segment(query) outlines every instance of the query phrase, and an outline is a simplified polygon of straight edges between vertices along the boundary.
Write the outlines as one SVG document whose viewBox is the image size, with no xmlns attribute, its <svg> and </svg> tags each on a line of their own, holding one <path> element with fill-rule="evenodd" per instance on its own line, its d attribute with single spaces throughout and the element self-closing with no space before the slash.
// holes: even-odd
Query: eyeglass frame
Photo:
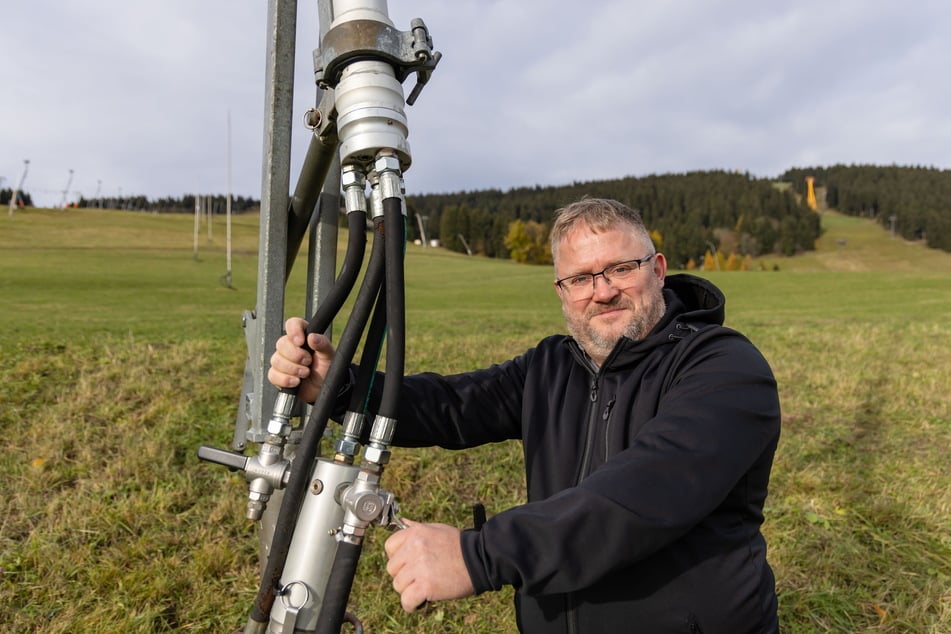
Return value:
<svg viewBox="0 0 951 634">
<path fill-rule="evenodd" d="M 571 292 L 570 288 L 565 288 L 562 283 L 573 278 L 590 276 L 592 281 L 590 288 L 592 293 L 589 297 L 593 296 L 596 289 L 596 278 L 599 276 L 603 277 L 606 283 L 618 290 L 624 290 L 616 287 L 606 273 L 611 269 L 626 264 L 632 264 L 636 265 L 636 270 L 640 270 L 643 264 L 648 262 L 657 255 L 657 251 L 641 258 L 633 259 L 614 263 L 604 268 L 602 271 L 594 273 L 582 273 L 571 275 L 555 280 L 555 284 L 561 291 L 570 297 Z M 576 298 L 579 300 L 588 298 Z"/>
</svg>

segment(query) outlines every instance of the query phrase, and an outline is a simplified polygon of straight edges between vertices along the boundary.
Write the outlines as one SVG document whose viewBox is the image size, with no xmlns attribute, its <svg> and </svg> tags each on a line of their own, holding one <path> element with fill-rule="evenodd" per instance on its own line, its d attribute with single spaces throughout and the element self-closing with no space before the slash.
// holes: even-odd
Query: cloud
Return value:
<svg viewBox="0 0 951 634">
<path fill-rule="evenodd" d="M 422 16 L 444 58 L 416 104 L 408 109 L 413 164 L 406 176 L 409 193 L 519 187 L 702 169 L 737 169 L 772 177 L 790 167 L 841 162 L 919 164 L 947 167 L 951 130 L 945 111 L 951 89 L 942 76 L 951 53 L 951 8 L 936 0 L 906 3 L 808 0 L 784 5 L 743 0 L 642 3 L 602 0 L 555 5 L 543 0 L 402 0 L 388 3 L 393 24 L 405 30 L 411 18 Z M 23 158 L 31 159 L 27 189 L 47 205 L 59 202 L 69 169 L 76 171 L 70 196 L 118 193 L 176 197 L 195 190 L 224 193 L 227 175 L 227 122 L 230 113 L 234 193 L 260 196 L 263 141 L 266 4 L 216 0 L 139 3 L 99 0 L 78 3 L 35 0 L 5 7 L 6 54 L 0 64 L 8 88 L 0 106 L 0 174 L 5 188 L 20 176 Z M 314 99 L 312 56 L 318 28 L 314 3 L 300 3 L 293 129 L 294 181 L 310 137 L 301 118 Z"/>
</svg>

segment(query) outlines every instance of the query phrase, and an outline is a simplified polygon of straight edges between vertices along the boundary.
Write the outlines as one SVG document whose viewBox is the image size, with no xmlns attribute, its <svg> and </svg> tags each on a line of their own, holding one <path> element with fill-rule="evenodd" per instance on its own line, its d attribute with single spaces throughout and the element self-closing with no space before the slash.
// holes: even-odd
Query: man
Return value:
<svg viewBox="0 0 951 634">
<path fill-rule="evenodd" d="M 494 515 L 478 530 L 461 531 L 446 525 L 413 522 L 387 540 L 388 569 L 405 610 L 412 611 L 424 602 L 457 598 L 514 585 L 520 631 L 535 633 L 648 632 L 773 632 L 778 630 L 774 581 L 760 528 L 770 469 L 780 430 L 780 412 L 775 379 L 760 352 L 741 334 L 723 327 L 724 295 L 710 282 L 688 275 L 666 275 L 666 259 L 655 249 L 638 213 L 614 200 L 584 199 L 559 210 L 551 234 L 556 286 L 570 336 L 550 336 L 519 357 L 487 369 L 451 376 L 427 374 L 405 377 L 395 444 L 463 448 L 511 438 L 523 441 L 529 502 Z M 314 399 L 334 354 L 327 338 L 311 334 L 312 355 L 302 349 L 304 320 L 290 320 L 273 357 L 269 379 L 280 388 L 300 385 L 300 397 Z"/>
</svg>

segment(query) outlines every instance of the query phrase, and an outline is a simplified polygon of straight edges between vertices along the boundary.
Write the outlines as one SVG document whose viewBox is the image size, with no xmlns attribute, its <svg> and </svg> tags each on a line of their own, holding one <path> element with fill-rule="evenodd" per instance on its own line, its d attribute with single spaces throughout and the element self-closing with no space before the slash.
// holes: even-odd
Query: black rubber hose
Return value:
<svg viewBox="0 0 951 634">
<path fill-rule="evenodd" d="M 385 286 L 381 285 L 376 304 L 367 335 L 348 409 L 348 411 L 365 414 L 373 381 L 375 377 L 386 329 L 386 313 Z"/>
<path fill-rule="evenodd" d="M 348 214 L 349 237 L 344 260 L 339 273 L 332 287 L 309 321 L 306 330 L 306 335 L 314 333 L 322 334 L 327 330 L 350 294 L 357 278 L 365 255 L 366 239 L 366 213 L 361 211 L 356 211 Z M 296 395 L 299 387 L 279 388 L 280 392 Z M 303 347 L 309 351 L 313 352 L 307 344 L 305 336 L 305 343 Z"/>
<path fill-rule="evenodd" d="M 350 294 L 357 278 L 365 256 L 366 238 L 366 213 L 361 211 L 355 211 L 348 214 L 348 224 L 349 230 L 348 243 L 343 263 L 339 273 L 333 285 L 308 323 L 307 334 L 316 333 L 321 334 L 327 330 Z"/>
<path fill-rule="evenodd" d="M 336 396 L 349 376 L 349 367 L 373 307 L 384 273 L 385 239 L 377 228 L 366 273 L 349 319 L 341 336 L 335 356 L 304 431 L 294 459 L 273 535 L 269 554 L 261 580 L 261 584 L 253 606 L 250 619 L 259 623 L 267 623 L 284 566 L 304 495 L 307 489 L 321 439 L 335 404 Z"/>
<path fill-rule="evenodd" d="M 386 261 L 385 279 L 387 321 L 386 351 L 387 355 L 385 369 L 386 375 L 378 414 L 393 419 L 397 418 L 400 392 L 405 368 L 405 296 L 404 273 L 405 236 L 405 218 L 403 214 L 402 200 L 396 196 L 382 200 L 384 216 Z"/>
<path fill-rule="evenodd" d="M 395 418 L 398 406 L 399 390 L 403 378 L 405 361 L 405 297 L 403 268 L 405 245 L 405 219 L 402 212 L 402 201 L 398 198 L 383 199 L 383 221 L 385 240 L 385 271 L 384 292 L 387 332 L 386 337 L 387 351 L 386 372 L 381 403 L 378 415 Z M 316 634 L 339 634 L 356 571 L 362 540 L 358 543 L 340 542 L 333 563 L 324 600 L 317 623 Z M 377 306 L 374 322 L 381 307 Z"/>
<path fill-rule="evenodd" d="M 343 263 L 334 283 L 308 323 L 306 331 L 304 348 L 311 352 L 310 348 L 306 341 L 306 335 L 314 333 L 322 334 L 327 330 L 352 291 L 365 256 L 366 240 L 366 213 L 362 211 L 355 211 L 348 214 L 348 225 L 349 229 L 348 242 Z M 279 388 L 280 392 L 296 395 L 299 387 L 292 388 Z"/>
<path fill-rule="evenodd" d="M 346 610 L 362 548 L 362 544 L 353 544 L 345 541 L 338 544 L 327 587 L 316 626 L 315 634 L 339 634 L 342 625 L 345 618 Z"/>
</svg>

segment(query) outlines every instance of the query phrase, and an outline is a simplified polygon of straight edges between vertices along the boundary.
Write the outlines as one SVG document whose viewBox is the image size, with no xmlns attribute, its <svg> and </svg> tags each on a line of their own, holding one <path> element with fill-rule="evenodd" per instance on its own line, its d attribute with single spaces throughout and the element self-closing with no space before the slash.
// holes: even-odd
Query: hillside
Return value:
<svg viewBox="0 0 951 634">
<path fill-rule="evenodd" d="M 815 251 L 791 257 L 765 257 L 760 259 L 769 269 L 775 264 L 783 271 L 951 271 L 951 254 L 937 249 L 928 248 L 922 241 L 909 241 L 891 233 L 872 219 L 844 215 L 832 210 L 819 211 L 821 218 L 822 234 L 816 243 Z"/>
</svg>

